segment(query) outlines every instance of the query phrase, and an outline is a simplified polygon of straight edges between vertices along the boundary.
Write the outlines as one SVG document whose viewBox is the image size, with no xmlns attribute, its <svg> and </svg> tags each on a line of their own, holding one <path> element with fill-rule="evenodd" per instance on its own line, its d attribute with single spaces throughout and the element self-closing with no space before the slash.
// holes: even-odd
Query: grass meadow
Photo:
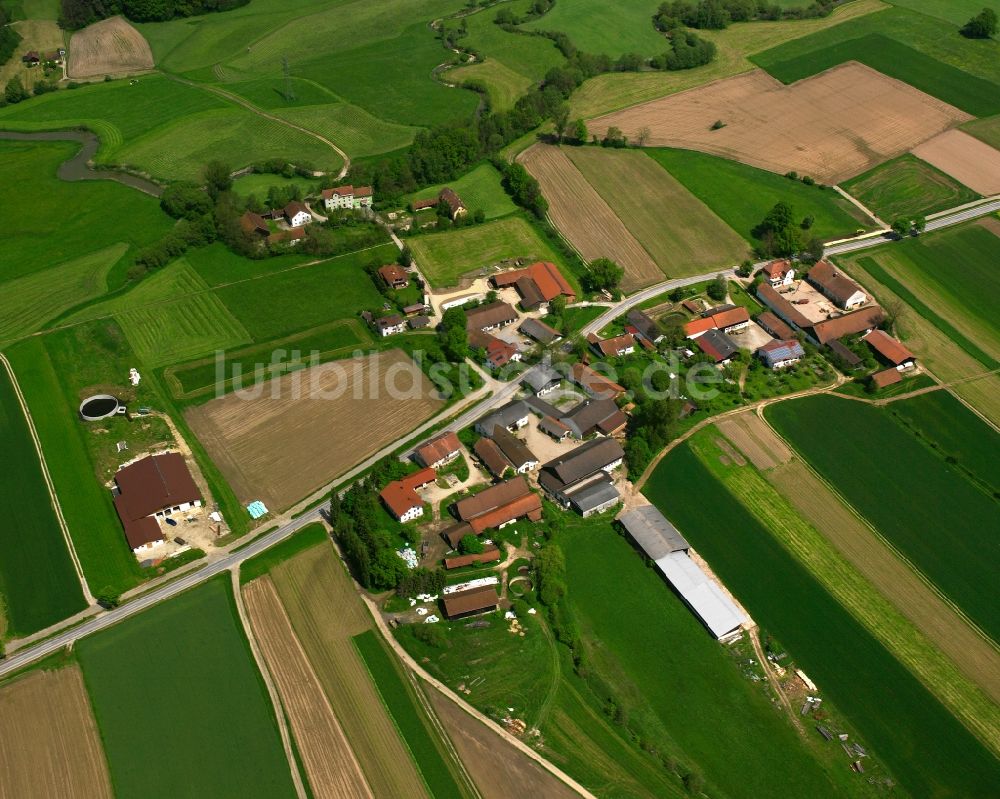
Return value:
<svg viewBox="0 0 1000 799">
<path fill-rule="evenodd" d="M 353 637 L 353 644 L 364 662 L 384 704 L 403 740 L 409 749 L 431 795 L 436 799 L 460 799 L 467 794 L 460 789 L 443 748 L 430 721 L 420 709 L 422 700 L 415 695 L 419 688 L 414 681 L 406 679 L 385 645 L 372 629 Z"/>
<path fill-rule="evenodd" d="M 256 555 L 240 563 L 240 583 L 245 584 L 269 572 L 275 566 L 286 561 L 301 552 L 318 545 L 328 540 L 329 536 L 322 524 L 317 522 L 308 524 L 279 543 Z"/>
<path fill-rule="evenodd" d="M 77 644 L 78 654 L 106 753 L 117 797 L 235 796 L 252 797 L 293 797 L 295 793 L 270 701 L 237 618 L 227 574 L 165 602 Z"/>
<path fill-rule="evenodd" d="M 583 52 L 607 55 L 616 58 L 626 53 L 636 53 L 649 57 L 661 54 L 667 50 L 666 38 L 654 28 L 652 23 L 658 4 L 655 0 L 578 0 L 572 3 L 559 3 L 540 19 L 529 22 L 522 27 L 528 30 L 559 31 L 567 34 L 573 44 Z"/>
<path fill-rule="evenodd" d="M 185 255 L 185 260 L 210 286 L 214 287 L 251 278 L 257 278 L 283 271 L 289 267 L 301 265 L 311 260 L 310 256 L 298 253 L 292 253 L 256 260 L 245 258 L 234 253 L 219 241 L 207 246 L 188 251 Z M 277 177 L 266 175 L 262 177 Z"/>
<path fill-rule="evenodd" d="M 787 648 L 793 658 L 859 730 L 862 744 L 886 764 L 901 787 L 913 796 L 985 797 L 1000 777 L 1000 767 L 990 753 L 795 560 L 759 521 L 722 485 L 686 442 L 672 451 L 655 470 L 644 492 L 678 527 L 755 619 Z M 833 742 L 836 754 L 847 771 L 842 755 Z"/>
<path fill-rule="evenodd" d="M 894 220 L 900 218 L 909 219 L 945 210 L 977 199 L 979 195 L 929 164 L 910 154 L 905 154 L 880 165 L 842 184 L 842 188 L 890 224 Z"/>
<path fill-rule="evenodd" d="M 564 275 L 570 277 L 561 260 L 528 222 L 519 215 L 456 230 L 414 236 L 405 240 L 424 274 L 433 286 L 439 288 L 456 285 L 461 276 L 475 272 L 503 260 L 517 258 L 552 261 L 561 267 Z"/>
<path fill-rule="evenodd" d="M 939 20 L 900 8 L 891 8 L 782 44 L 753 56 L 752 60 L 782 82 L 789 83 L 811 76 L 850 60 L 856 60 L 976 116 L 988 116 L 1000 112 L 1000 43 L 993 40 L 970 40 L 957 35 L 957 29 Z"/>
<path fill-rule="evenodd" d="M 796 218 L 814 217 L 813 225 L 808 232 L 826 240 L 853 234 L 856 230 L 869 224 L 853 206 L 830 189 L 811 186 L 738 162 L 694 151 L 666 148 L 651 148 L 644 151 L 748 242 L 755 245 L 751 231 L 777 202 L 784 201 L 791 205 Z"/>
<path fill-rule="evenodd" d="M 0 366 L 0 450 L 10 466 L 0 484 L 0 512 L 4 520 L 0 529 L 0 638 L 21 636 L 33 633 L 84 609 L 86 605 L 74 567 L 55 514 L 27 423 L 6 369 Z"/>
<path fill-rule="evenodd" d="M 999 531 L 996 499 L 967 480 L 962 472 L 933 453 L 895 423 L 885 410 L 830 396 L 816 396 L 768 407 L 767 419 L 822 476 L 903 555 L 994 640 L 1000 639 L 1000 622 L 991 596 L 983 590 L 1000 568 L 1000 558 L 993 544 Z"/>
<path fill-rule="evenodd" d="M 893 5 L 902 7 L 946 21 L 958 26 L 962 26 L 965 22 L 985 8 L 990 8 L 1000 14 L 1000 0 L 893 0 Z"/>
<path fill-rule="evenodd" d="M 517 208 L 502 187 L 500 174 L 490 163 L 483 163 L 453 182 L 423 189 L 405 198 L 404 205 L 417 200 L 435 198 L 442 189 L 448 186 L 455 190 L 471 213 L 481 210 L 485 213 L 487 219 L 493 219 L 513 213 Z M 433 215 L 432 210 L 427 216 Z"/>
<path fill-rule="evenodd" d="M 335 142 L 353 158 L 360 158 L 398 150 L 411 144 L 418 129 L 412 126 L 399 124 L 383 120 L 358 106 L 347 103 L 340 103 L 331 105 L 310 105 L 277 110 L 276 115 L 283 119 L 324 136 Z"/>
<path fill-rule="evenodd" d="M 279 175 L 267 173 L 252 173 L 236 179 L 233 183 L 233 192 L 245 198 L 255 194 L 263 203 L 265 201 L 269 190 L 272 186 L 284 188 L 297 185 L 304 195 L 317 192 L 318 186 L 317 181 L 298 176 L 289 178 Z"/>
</svg>

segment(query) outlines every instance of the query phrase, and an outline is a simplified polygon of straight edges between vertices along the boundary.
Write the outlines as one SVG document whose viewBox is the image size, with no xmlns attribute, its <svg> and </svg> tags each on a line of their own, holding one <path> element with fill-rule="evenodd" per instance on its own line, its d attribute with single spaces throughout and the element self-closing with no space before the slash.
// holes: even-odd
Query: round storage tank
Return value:
<svg viewBox="0 0 1000 799">
<path fill-rule="evenodd" d="M 86 421 L 94 421 L 113 416 L 118 413 L 119 408 L 121 404 L 117 398 L 111 395 L 104 394 L 100 395 L 95 395 L 83 400 L 80 406 L 79 411 L 81 418 Z"/>
</svg>

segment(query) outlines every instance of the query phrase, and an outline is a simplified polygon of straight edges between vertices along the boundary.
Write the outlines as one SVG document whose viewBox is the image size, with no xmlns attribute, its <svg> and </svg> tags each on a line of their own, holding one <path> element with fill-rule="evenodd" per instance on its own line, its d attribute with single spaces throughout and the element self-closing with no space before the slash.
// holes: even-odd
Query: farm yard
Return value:
<svg viewBox="0 0 1000 799">
<path fill-rule="evenodd" d="M 271 570 L 271 577 L 297 636 L 347 739 L 350 743 L 374 796 L 430 797 L 429 791 L 400 732 L 378 694 L 367 667 L 352 644 L 353 637 L 371 629 L 372 622 L 367 610 L 358 597 L 354 584 L 331 544 L 307 549 Z"/>
<path fill-rule="evenodd" d="M 135 797 L 232 795 L 269 797 L 294 796 L 290 772 L 278 734 L 275 712 L 252 658 L 246 638 L 235 617 L 234 603 L 226 574 L 78 643 L 77 651 L 106 752 L 116 797 Z M 163 750 L 169 742 L 169 757 Z"/>
<path fill-rule="evenodd" d="M 603 257 L 611 258 L 624 268 L 622 287 L 627 292 L 659 281 L 663 274 L 651 257 L 600 195 L 587 181 L 562 149 L 536 145 L 520 156 L 520 160 L 539 182 L 543 193 L 549 203 L 549 214 L 554 224 L 587 261 Z"/>
<path fill-rule="evenodd" d="M 286 509 L 386 445 L 401 438 L 441 407 L 421 369 L 399 349 L 338 361 L 281 376 L 247 391 L 233 393 L 187 410 L 185 418 L 242 502 L 260 499 L 272 510 Z M 359 429 L 367 431 L 363 441 L 356 436 Z"/>
<path fill-rule="evenodd" d="M 113 793 L 100 737 L 91 710 L 90 702 L 79 668 L 72 664 L 55 670 L 38 670 L 0 687 L 0 773 L 4 774 L 0 795 L 22 799 L 41 799 L 58 795 L 67 799 L 111 799 Z"/>
<path fill-rule="evenodd" d="M 981 590 L 1000 566 L 989 543 L 995 537 L 997 516 L 993 499 L 942 458 L 898 426 L 885 410 L 829 396 L 818 396 L 770 406 L 765 415 L 777 430 L 819 474 L 835 485 L 844 498 L 948 598 L 993 639 L 1000 637 L 1000 627 L 990 597 Z M 830 425 L 814 425 L 814 418 L 826 418 Z M 941 496 L 949 497 L 947 505 L 940 503 Z M 941 547 L 942 535 L 948 543 Z"/>
<path fill-rule="evenodd" d="M 841 184 L 843 189 L 860 201 L 888 223 L 900 218 L 914 218 L 949 209 L 977 199 L 979 195 L 944 172 L 912 154 L 905 154 L 882 164 L 871 170 Z M 914 152 L 918 154 L 925 148 L 956 131 L 950 131 L 919 146 Z"/>
<path fill-rule="evenodd" d="M 990 195 L 1000 192 L 1000 152 L 992 147 L 960 130 L 949 130 L 914 148 L 912 153 L 979 194 Z"/>
<path fill-rule="evenodd" d="M 488 220 L 504 216 L 517 211 L 516 207 L 501 185 L 501 175 L 491 164 L 482 164 L 457 180 L 446 184 L 440 184 L 426 188 L 404 198 L 405 203 L 437 197 L 445 187 L 450 187 L 461 197 L 465 205 L 473 212 L 482 210 Z"/>
<path fill-rule="evenodd" d="M 148 43 L 139 31 L 121 17 L 112 17 L 93 24 L 73 33 L 70 39 L 68 62 L 68 75 L 74 79 L 134 73 L 152 69 L 154 65 L 153 56 Z"/>
<path fill-rule="evenodd" d="M 0 448 L 10 465 L 0 486 L 0 509 L 5 520 L 0 529 L 0 636 L 18 637 L 38 631 L 85 608 L 83 593 L 54 508 L 29 428 L 7 369 L 0 363 Z"/>
<path fill-rule="evenodd" d="M 851 720 L 862 740 L 889 769 L 893 780 L 912 794 L 960 797 L 982 795 L 982 786 L 996 782 L 1000 768 L 994 758 L 877 640 L 860 625 L 713 474 L 719 465 L 717 454 L 704 462 L 687 442 L 670 452 L 653 474 L 644 491 L 683 532 L 729 589 L 738 596 L 755 620 L 777 638 L 820 689 Z M 931 738 L 936 742 L 931 748 L 921 743 Z M 883 701 L 887 691 L 891 691 L 892 703 Z"/>
<path fill-rule="evenodd" d="M 649 254 L 667 277 L 680 277 L 706 273 L 710 268 L 734 265 L 746 257 L 749 251 L 741 237 L 678 181 L 654 163 L 642 152 L 589 148 L 567 148 L 566 153 L 583 176 L 599 194 Z M 663 214 L 663 208 L 670 208 L 670 214 Z"/>
<path fill-rule="evenodd" d="M 589 129 L 601 137 L 609 127 L 617 127 L 633 142 L 643 128 L 649 129 L 648 145 L 689 148 L 730 158 L 782 174 L 791 170 L 830 183 L 848 178 L 901 153 L 959 123 L 970 119 L 969 114 L 860 64 L 848 64 L 786 87 L 759 70 L 591 120 Z M 720 121 L 724 127 L 712 129 Z"/>
<path fill-rule="evenodd" d="M 252 581 L 243 588 L 244 599 L 253 634 L 262 652 L 268 670 L 272 676 L 284 711 L 288 718 L 310 787 L 316 796 L 362 799 L 373 797 L 353 752 L 309 663 L 269 578 L 265 576 Z"/>
</svg>

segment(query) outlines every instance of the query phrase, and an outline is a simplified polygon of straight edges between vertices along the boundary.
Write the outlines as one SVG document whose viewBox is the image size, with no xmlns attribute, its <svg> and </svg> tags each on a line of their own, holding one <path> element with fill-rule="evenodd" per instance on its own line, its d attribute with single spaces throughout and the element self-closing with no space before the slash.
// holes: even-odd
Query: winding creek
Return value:
<svg viewBox="0 0 1000 799">
<path fill-rule="evenodd" d="M 34 132 L 29 133 L 0 131 L 0 140 L 29 141 L 75 141 L 82 145 L 76 154 L 59 165 L 57 175 L 61 180 L 72 181 L 103 179 L 115 181 L 158 198 L 163 193 L 163 187 L 151 181 L 122 171 L 94 169 L 90 164 L 100 145 L 99 137 L 92 132 L 77 130 L 66 130 L 62 131 Z"/>
</svg>

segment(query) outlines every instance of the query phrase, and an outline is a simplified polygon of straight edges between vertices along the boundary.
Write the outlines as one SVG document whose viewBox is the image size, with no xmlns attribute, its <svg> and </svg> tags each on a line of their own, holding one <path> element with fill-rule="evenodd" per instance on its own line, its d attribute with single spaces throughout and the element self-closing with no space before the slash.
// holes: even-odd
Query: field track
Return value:
<svg viewBox="0 0 1000 799">
<path fill-rule="evenodd" d="M 917 146 L 912 153 L 978 193 L 987 196 L 1000 192 L 1000 151 L 962 131 L 953 129 L 945 132 Z"/>
<path fill-rule="evenodd" d="M 36 671 L 0 689 L 0 799 L 104 799 L 113 797 L 110 779 L 99 735 L 79 668 L 71 665 L 55 671 Z"/>
<path fill-rule="evenodd" d="M 361 772 L 360 767 L 294 631 L 270 579 L 265 576 L 252 581 L 243 588 L 244 601 L 254 634 L 277 688 L 283 708 L 288 716 L 313 794 L 319 799 L 371 799 L 372 794 Z"/>
<path fill-rule="evenodd" d="M 349 639 L 371 627 L 371 620 L 358 597 L 354 584 L 339 560 L 332 542 L 307 550 L 273 569 L 271 577 L 298 638 L 354 752 L 373 794 L 378 797 L 428 797 L 427 790 L 407 748 L 385 708 L 366 667 Z"/>
<path fill-rule="evenodd" d="M 560 148 L 536 144 L 520 156 L 521 161 L 541 185 L 542 191 L 549 204 L 549 214 L 554 224 L 587 261 L 607 256 L 625 269 L 622 288 L 626 293 L 661 280 L 663 274 L 651 257 L 608 205 Z"/>
<path fill-rule="evenodd" d="M 971 117 L 964 112 L 858 63 L 848 63 L 786 87 L 760 69 L 597 118 L 589 123 L 590 131 L 601 137 L 611 126 L 617 127 L 633 142 L 644 127 L 649 129 L 648 145 L 678 147 L 711 153 L 782 174 L 792 170 L 828 183 L 837 183 L 904 152 Z M 712 130 L 717 121 L 725 127 Z"/>
<path fill-rule="evenodd" d="M 143 36 L 122 17 L 117 16 L 100 21 L 74 33 L 70 40 L 68 59 L 68 74 L 70 78 L 82 78 L 115 75 L 152 69 L 155 63 L 149 45 Z"/>
</svg>

